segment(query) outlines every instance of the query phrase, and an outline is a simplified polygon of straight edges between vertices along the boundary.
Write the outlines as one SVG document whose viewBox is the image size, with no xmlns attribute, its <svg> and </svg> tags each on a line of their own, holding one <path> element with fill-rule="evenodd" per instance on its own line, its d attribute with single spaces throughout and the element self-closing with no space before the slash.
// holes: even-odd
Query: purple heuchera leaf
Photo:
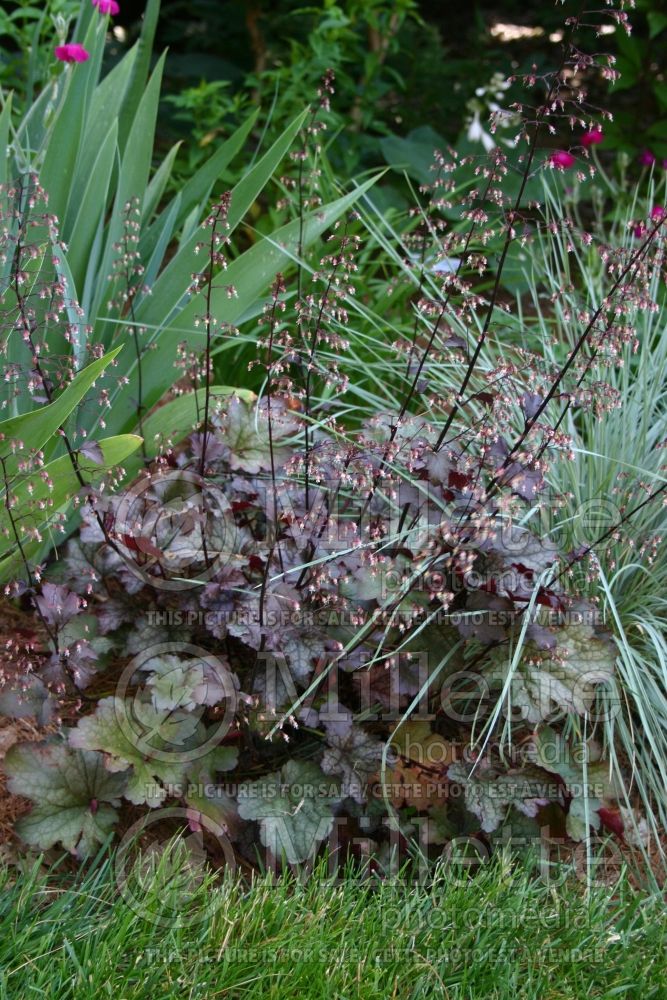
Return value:
<svg viewBox="0 0 667 1000">
<path fill-rule="evenodd" d="M 345 796 L 349 796 L 359 803 L 366 801 L 366 787 L 370 778 L 380 768 L 383 751 L 383 743 L 379 741 L 353 722 L 352 717 L 349 713 L 346 717 L 324 722 L 328 746 L 322 758 L 321 765 L 324 774 L 341 776 L 341 793 Z M 395 755 L 391 754 L 391 763 L 395 762 Z"/>
<path fill-rule="evenodd" d="M 34 601 L 45 621 L 50 625 L 61 626 L 65 624 L 78 614 L 80 610 L 80 601 L 78 595 L 69 591 L 66 587 L 50 583 L 43 583 L 41 595 L 35 596 Z"/>
<path fill-rule="evenodd" d="M 508 484 L 515 493 L 524 499 L 529 501 L 535 499 L 536 495 L 544 489 L 545 481 L 541 472 L 527 467 L 518 462 L 512 462 L 503 473 L 502 482 Z"/>
<path fill-rule="evenodd" d="M 466 600 L 465 610 L 456 621 L 456 626 L 460 635 L 465 638 L 472 638 L 484 644 L 489 644 L 501 641 L 506 637 L 506 629 L 512 623 L 515 613 L 514 603 L 508 598 L 500 595 L 482 591 L 475 591 L 468 594 Z"/>
<path fill-rule="evenodd" d="M 492 459 L 496 465 L 501 466 L 503 465 L 509 453 L 509 447 L 506 441 L 503 437 L 499 437 L 487 448 L 486 455 Z"/>
<path fill-rule="evenodd" d="M 134 615 L 132 607 L 121 600 L 116 598 L 111 598 L 100 603 L 97 612 L 97 618 L 100 633 L 105 634 L 114 631 L 126 622 L 132 622 Z"/>
<path fill-rule="evenodd" d="M 439 484 L 447 484 L 451 467 L 451 460 L 445 451 L 436 452 L 432 451 L 427 451 L 424 456 L 424 464 L 427 470 L 429 479 L 434 483 Z"/>
<path fill-rule="evenodd" d="M 514 491 L 521 497 L 526 500 L 532 500 L 544 489 L 545 481 L 541 473 L 531 470 L 526 470 L 519 475 L 516 480 L 512 483 Z"/>
<path fill-rule="evenodd" d="M 85 544 L 102 544 L 105 540 L 104 533 L 102 530 L 93 510 L 89 504 L 84 504 L 81 509 L 82 522 L 79 533 L 79 540 Z M 105 517 L 108 511 L 108 504 L 103 503 L 98 506 L 97 510 L 101 517 Z"/>
<path fill-rule="evenodd" d="M 97 671 L 98 653 L 87 640 L 79 640 L 68 649 L 68 664 L 72 677 L 77 688 L 82 689 L 90 684 Z"/>
<path fill-rule="evenodd" d="M 534 418 L 543 402 L 543 397 L 537 393 L 525 393 L 520 400 L 523 411 L 527 420 L 531 420 Z"/>
<path fill-rule="evenodd" d="M 528 640 L 534 642 L 538 649 L 543 649 L 552 650 L 557 647 L 558 641 L 556 633 L 552 630 L 537 623 L 531 623 L 527 629 L 526 636 Z"/>
<path fill-rule="evenodd" d="M 206 435 L 206 459 L 207 463 L 211 463 L 221 460 L 225 454 L 225 448 L 221 442 L 209 431 Z M 202 449 L 204 445 L 204 433 L 194 433 L 189 438 L 194 458 L 199 462 L 202 456 Z"/>
</svg>

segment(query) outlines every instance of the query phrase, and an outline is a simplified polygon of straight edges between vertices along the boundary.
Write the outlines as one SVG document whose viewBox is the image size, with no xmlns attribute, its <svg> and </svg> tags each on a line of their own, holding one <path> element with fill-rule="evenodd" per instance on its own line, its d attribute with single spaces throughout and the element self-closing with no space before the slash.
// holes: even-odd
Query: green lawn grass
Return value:
<svg viewBox="0 0 667 1000">
<path fill-rule="evenodd" d="M 252 886 L 237 877 L 215 887 L 206 879 L 186 893 L 171 860 L 162 861 L 129 906 L 114 875 L 113 859 L 105 858 L 76 878 L 38 867 L 19 875 L 14 867 L 1 870 L 0 998 L 152 998 L 341 998 L 449 998 L 453 1000 L 538 1000 L 623 997 L 659 1000 L 667 995 L 667 922 L 661 897 L 637 893 L 624 878 L 610 895 L 608 887 L 588 890 L 577 880 L 552 885 L 501 858 L 471 875 L 441 867 L 426 886 L 399 880 L 328 880 L 323 869 L 306 879 L 259 877 Z"/>
</svg>

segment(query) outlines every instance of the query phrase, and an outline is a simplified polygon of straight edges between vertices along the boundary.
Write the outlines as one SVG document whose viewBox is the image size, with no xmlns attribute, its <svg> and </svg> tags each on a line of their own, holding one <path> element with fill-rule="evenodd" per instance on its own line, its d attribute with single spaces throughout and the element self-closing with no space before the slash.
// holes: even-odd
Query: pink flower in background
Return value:
<svg viewBox="0 0 667 1000">
<path fill-rule="evenodd" d="M 77 43 L 69 43 L 55 48 L 55 57 L 61 61 L 69 63 L 80 63 L 89 60 L 89 53 L 83 46 Z"/>
<path fill-rule="evenodd" d="M 665 207 L 658 205 L 654 205 L 650 213 L 650 220 L 655 223 L 660 221 L 667 217 L 667 210 Z M 642 221 L 633 224 L 632 230 L 633 234 L 636 238 L 642 238 L 648 231 L 646 224 Z"/>
<path fill-rule="evenodd" d="M 652 166 L 656 162 L 656 158 L 654 154 L 649 150 L 645 148 L 640 154 L 638 158 L 640 165 L 645 166 Z"/>
<path fill-rule="evenodd" d="M 101 14 L 115 16 L 120 12 L 119 4 L 114 0 L 91 0 L 93 6 L 97 7 Z"/>
<path fill-rule="evenodd" d="M 581 137 L 581 143 L 586 147 L 599 144 L 604 141 L 604 135 L 600 127 L 596 127 L 584 133 Z"/>
<path fill-rule="evenodd" d="M 576 161 L 574 155 L 567 151 L 561 150 L 556 150 L 549 158 L 550 162 L 555 166 L 565 169 L 573 166 Z"/>
</svg>

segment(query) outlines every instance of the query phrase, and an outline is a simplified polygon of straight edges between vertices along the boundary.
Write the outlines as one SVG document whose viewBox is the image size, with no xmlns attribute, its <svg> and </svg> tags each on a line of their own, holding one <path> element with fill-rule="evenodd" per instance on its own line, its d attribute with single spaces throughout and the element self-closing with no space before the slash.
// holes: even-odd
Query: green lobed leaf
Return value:
<svg viewBox="0 0 667 1000">
<path fill-rule="evenodd" d="M 617 799 L 622 793 L 615 780 L 611 777 L 608 762 L 592 759 L 591 747 L 583 742 L 574 745 L 552 727 L 545 725 L 538 728 L 529 755 L 542 768 L 561 777 L 566 791 L 571 796 L 566 823 L 567 834 L 575 840 L 583 840 L 588 834 L 589 826 L 598 831 L 601 825 L 599 810 L 607 801 Z"/>
<path fill-rule="evenodd" d="M 311 761 L 290 760 L 279 771 L 267 775 L 258 781 L 241 785 L 238 794 L 238 812 L 243 819 L 259 821 L 261 842 L 279 859 L 284 855 L 289 864 L 299 863 L 313 858 L 320 844 L 329 834 L 333 826 L 333 810 L 340 800 L 340 792 L 330 779 L 326 779 L 319 767 Z"/>
<path fill-rule="evenodd" d="M 17 821 L 16 831 L 30 845 L 45 851 L 58 843 L 81 858 L 92 853 L 96 845 L 103 842 L 113 828 L 117 817 L 116 809 L 125 786 L 125 776 L 111 773 L 105 769 L 102 756 L 98 753 L 73 751 L 64 744 L 46 742 L 14 745 L 7 753 L 4 764 L 8 779 L 8 788 L 12 793 L 30 798 L 34 804 L 31 812 Z"/>
<path fill-rule="evenodd" d="M 483 831 L 492 832 L 501 825 L 512 806 L 528 817 L 535 817 L 541 806 L 546 805 L 550 798 L 550 787 L 547 776 L 537 768 L 528 766 L 524 768 L 501 772 L 490 765 L 480 764 L 474 772 L 464 763 L 458 762 L 450 765 L 447 772 L 449 779 L 463 786 L 466 808 L 479 818 Z"/>
<path fill-rule="evenodd" d="M 191 822 L 200 823 L 203 816 L 227 832 L 231 836 L 237 836 L 241 831 L 241 824 L 235 799 L 224 787 L 216 783 L 217 773 L 234 770 L 238 763 L 239 751 L 237 747 L 219 746 L 198 761 L 188 770 L 185 799 L 188 809 L 188 814 Z"/>
<path fill-rule="evenodd" d="M 324 723 L 327 734 L 327 747 L 322 757 L 321 768 L 325 774 L 338 776 L 341 782 L 341 794 L 345 797 L 349 796 L 359 803 L 366 801 L 367 795 L 366 788 L 371 777 L 379 771 L 383 757 L 383 744 L 348 717 L 343 720 Z"/>
<path fill-rule="evenodd" d="M 556 648 L 551 651 L 538 648 L 532 641 L 525 644 L 521 659 L 510 680 L 509 697 L 514 708 L 520 710 L 523 718 L 533 724 L 546 720 L 556 711 L 573 713 L 582 716 L 590 709 L 598 685 L 611 683 L 614 679 L 615 651 L 607 641 L 597 636 L 589 623 L 573 623 L 563 626 L 549 628 L 557 643 Z M 499 647 L 490 651 L 491 666 L 484 673 L 490 684 L 504 687 L 512 661 L 506 651 Z"/>
<path fill-rule="evenodd" d="M 434 152 L 438 149 L 444 149 L 447 144 L 443 138 L 429 126 L 422 126 L 413 130 L 405 137 L 390 135 L 380 139 L 379 145 L 386 162 L 393 169 L 401 172 L 405 171 L 419 182 L 425 184 L 431 183 L 433 178 L 432 168 Z"/>
<path fill-rule="evenodd" d="M 142 703 L 137 699 L 124 701 L 117 697 L 105 697 L 98 702 L 95 713 L 79 720 L 77 727 L 70 732 L 69 745 L 78 749 L 103 751 L 107 769 L 112 772 L 128 772 L 124 796 L 137 805 L 159 806 L 169 793 L 164 785 L 176 785 L 182 781 L 186 765 L 175 752 L 171 760 L 169 750 L 183 750 L 199 723 L 196 718 L 183 712 L 158 711 L 149 703 Z M 169 759 L 157 759 L 162 754 Z"/>
</svg>

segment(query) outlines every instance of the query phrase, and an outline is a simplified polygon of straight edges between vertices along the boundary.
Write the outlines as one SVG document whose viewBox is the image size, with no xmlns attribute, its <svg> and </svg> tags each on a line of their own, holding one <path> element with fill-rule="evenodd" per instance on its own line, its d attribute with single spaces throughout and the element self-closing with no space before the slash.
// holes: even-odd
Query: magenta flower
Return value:
<svg viewBox="0 0 667 1000">
<path fill-rule="evenodd" d="M 565 169 L 573 166 L 577 159 L 570 152 L 562 150 L 557 150 L 549 156 L 549 161 L 555 166 Z"/>
<path fill-rule="evenodd" d="M 581 143 L 586 147 L 599 144 L 604 141 L 604 135 L 601 128 L 598 126 L 584 133 L 581 137 Z"/>
<path fill-rule="evenodd" d="M 120 11 L 119 4 L 114 0 L 91 0 L 92 4 L 98 9 L 100 13 L 104 15 L 108 14 L 115 17 Z"/>
<path fill-rule="evenodd" d="M 638 158 L 640 165 L 645 166 L 652 166 L 656 162 L 656 158 L 654 154 L 648 149 L 644 149 L 640 154 Z"/>
<path fill-rule="evenodd" d="M 55 57 L 61 61 L 69 63 L 80 63 L 89 60 L 89 53 L 83 46 L 77 43 L 69 43 L 55 48 Z"/>
<path fill-rule="evenodd" d="M 650 213 L 650 220 L 655 223 L 659 222 L 667 217 L 667 210 L 665 207 L 658 205 L 654 205 Z M 647 232 L 647 225 L 643 222 L 638 222 L 633 224 L 632 230 L 635 237 L 640 238 L 644 236 Z"/>
</svg>

